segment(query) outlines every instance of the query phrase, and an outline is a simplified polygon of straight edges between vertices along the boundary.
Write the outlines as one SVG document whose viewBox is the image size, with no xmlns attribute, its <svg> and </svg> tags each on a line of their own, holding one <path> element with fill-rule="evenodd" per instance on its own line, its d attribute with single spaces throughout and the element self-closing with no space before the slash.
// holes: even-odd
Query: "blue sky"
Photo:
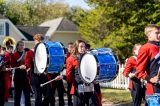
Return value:
<svg viewBox="0 0 160 106">
<path fill-rule="evenodd" d="M 63 1 L 67 3 L 71 6 L 79 6 L 85 9 L 89 9 L 89 6 L 83 1 L 85 0 L 65 0 Z"/>
<path fill-rule="evenodd" d="M 83 8 L 84 9 L 89 9 L 89 7 L 84 1 L 84 0 L 52 0 L 54 1 L 64 2 L 68 4 L 70 7 L 75 6 L 79 6 Z M 49 0 L 51 1 L 53 1 L 51 0 Z"/>
</svg>

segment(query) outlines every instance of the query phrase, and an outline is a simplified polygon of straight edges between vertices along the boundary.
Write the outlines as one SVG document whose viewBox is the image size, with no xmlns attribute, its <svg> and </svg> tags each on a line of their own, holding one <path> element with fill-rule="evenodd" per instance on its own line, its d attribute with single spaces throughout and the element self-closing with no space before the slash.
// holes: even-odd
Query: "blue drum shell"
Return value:
<svg viewBox="0 0 160 106">
<path fill-rule="evenodd" d="M 65 51 L 63 45 L 59 42 L 44 42 L 44 43 L 46 46 L 48 57 L 48 64 L 47 68 L 48 67 L 47 69 L 48 73 L 57 73 L 61 72 L 64 68 L 65 60 Z"/>
<path fill-rule="evenodd" d="M 108 82 L 114 80 L 116 77 L 118 72 L 117 67 L 118 67 L 117 63 L 118 64 L 114 55 L 112 52 L 112 49 L 108 48 L 97 48 L 99 49 L 95 49 L 90 52 L 93 53 L 97 61 L 98 65 L 98 69 L 99 73 L 98 71 L 98 76 L 97 80 L 100 81 L 106 81 Z"/>
</svg>

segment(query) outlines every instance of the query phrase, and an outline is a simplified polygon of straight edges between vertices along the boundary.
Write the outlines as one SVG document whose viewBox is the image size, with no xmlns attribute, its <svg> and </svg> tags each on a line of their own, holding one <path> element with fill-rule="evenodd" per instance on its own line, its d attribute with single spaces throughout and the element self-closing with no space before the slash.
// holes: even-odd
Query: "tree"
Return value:
<svg viewBox="0 0 160 106">
<path fill-rule="evenodd" d="M 19 0 L 15 0 L 13 1 L 9 1 L 7 4 L 7 8 L 5 16 L 9 18 L 14 24 L 19 25 L 37 25 L 47 20 L 53 19 L 59 17 L 63 17 L 67 16 L 67 15 L 69 11 L 69 7 L 63 3 L 55 2 L 57 3 L 47 3 L 46 0 L 22 0 L 24 1 Z"/>
<path fill-rule="evenodd" d="M 0 3 L 0 14 L 4 15 L 5 13 L 6 8 L 6 4 L 4 0 L 1 0 Z"/>
<path fill-rule="evenodd" d="M 85 17 L 80 17 L 78 24 L 80 28 L 80 32 L 85 40 L 86 40 L 94 47 L 109 47 L 113 49 L 121 61 L 123 61 L 130 55 L 131 55 L 132 48 L 135 43 L 142 43 L 146 42 L 145 36 L 143 32 L 144 32 L 144 27 L 149 24 L 153 23 L 155 24 L 159 24 L 160 12 L 160 1 L 158 0 L 140 0 L 142 1 L 136 0 L 86 0 L 86 1 L 89 5 L 93 7 L 93 9 L 88 11 L 89 12 L 85 12 Z"/>
</svg>

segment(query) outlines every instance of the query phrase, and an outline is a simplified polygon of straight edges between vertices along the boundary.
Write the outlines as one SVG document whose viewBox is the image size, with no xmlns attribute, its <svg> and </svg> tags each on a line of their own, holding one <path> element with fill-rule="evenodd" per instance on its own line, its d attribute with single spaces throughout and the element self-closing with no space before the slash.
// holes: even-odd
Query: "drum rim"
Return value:
<svg viewBox="0 0 160 106">
<path fill-rule="evenodd" d="M 81 68 L 80 65 L 81 67 L 81 62 L 83 57 L 87 54 L 91 54 L 95 59 L 97 63 L 98 62 L 97 58 L 95 58 L 97 57 L 90 53 L 86 53 L 82 55 L 80 59 L 79 67 L 78 74 L 79 74 L 81 79 L 84 83 L 88 83 L 82 76 L 81 71 L 80 73 Z M 95 76 L 93 81 L 91 82 L 90 83 L 91 83 L 95 80 L 99 72 L 98 68 L 99 69 L 97 64 L 97 72 L 96 76 Z"/>
<path fill-rule="evenodd" d="M 34 51 L 34 60 L 36 59 L 35 58 L 37 56 L 35 56 L 38 45 L 42 44 L 41 43 L 45 45 L 44 42 L 39 42 L 39 43 L 35 45 Z M 44 72 L 41 73 L 37 71 L 37 73 L 40 73 L 41 74 L 45 72 L 47 68 L 48 59 L 48 55 L 47 57 L 47 62 L 45 66 L 46 66 Z M 37 69 L 38 66 L 36 64 L 36 61 L 35 61 L 34 62 L 35 65 L 34 65 L 38 71 L 38 67 Z M 46 50 L 47 52 L 47 49 Z M 35 71 L 34 72 L 35 74 Z"/>
</svg>

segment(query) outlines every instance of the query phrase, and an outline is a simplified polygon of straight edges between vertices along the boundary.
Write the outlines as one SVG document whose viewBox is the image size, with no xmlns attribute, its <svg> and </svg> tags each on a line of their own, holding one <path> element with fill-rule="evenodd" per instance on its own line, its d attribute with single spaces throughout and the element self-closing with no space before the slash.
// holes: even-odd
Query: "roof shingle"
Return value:
<svg viewBox="0 0 160 106">
<path fill-rule="evenodd" d="M 17 27 L 24 35 L 28 40 L 33 41 L 33 36 L 36 34 L 40 34 L 45 35 L 49 28 L 50 27 L 46 27 L 34 26 L 17 26 Z"/>
</svg>

